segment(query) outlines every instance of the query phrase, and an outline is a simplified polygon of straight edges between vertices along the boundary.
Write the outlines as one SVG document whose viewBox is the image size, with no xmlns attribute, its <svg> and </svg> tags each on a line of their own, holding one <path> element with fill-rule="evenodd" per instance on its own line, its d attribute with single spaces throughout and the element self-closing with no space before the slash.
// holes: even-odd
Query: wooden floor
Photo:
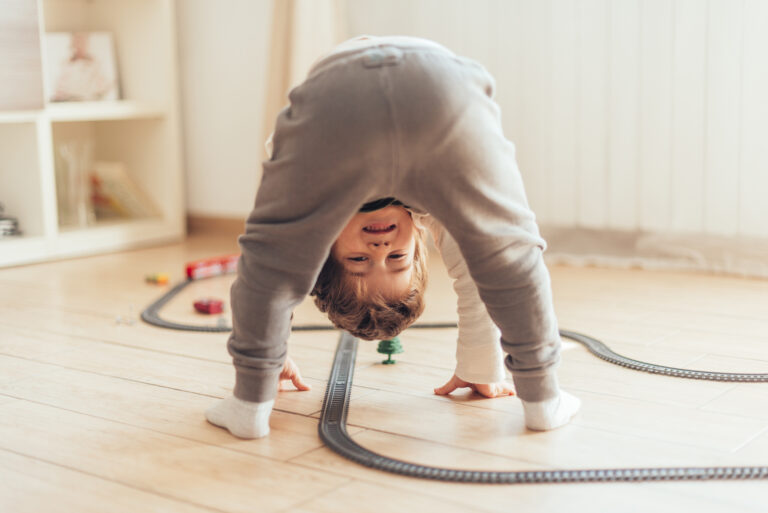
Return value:
<svg viewBox="0 0 768 513">
<path fill-rule="evenodd" d="M 167 271 L 180 281 L 186 260 L 237 251 L 233 238 L 194 237 L 186 243 L 103 256 L 0 270 L 0 511 L 7 512 L 264 512 L 493 511 L 703 511 L 766 511 L 767 482 L 710 482 L 562 485 L 463 485 L 417 480 L 366 469 L 343 459 L 323 447 L 316 433 L 318 416 L 337 338 L 335 332 L 294 334 L 288 349 L 313 387 L 311 392 L 280 392 L 269 439 L 242 442 L 203 420 L 205 407 L 230 393 L 234 375 L 223 334 L 189 333 L 154 328 L 137 320 L 141 310 L 166 289 L 143 283 L 145 273 Z M 464 391 L 446 399 L 430 392 L 451 377 L 455 330 L 409 331 L 402 337 L 405 350 L 394 366 L 382 366 L 373 342 L 360 345 L 348 429 L 362 445 L 391 456 L 432 465 L 498 470 L 652 466 L 768 465 L 768 385 L 689 381 L 629 371 L 600 361 L 572 342 L 565 344 L 560 375 L 563 387 L 581 397 L 584 408 L 571 425 L 549 433 L 526 431 L 518 398 L 481 399 Z M 738 372 L 768 372 L 768 281 L 680 273 L 551 267 L 560 327 L 595 335 L 626 356 L 675 366 Z M 198 323 L 216 322 L 190 311 L 192 298 L 211 295 L 227 298 L 231 276 L 197 283 L 164 310 L 168 318 Z M 426 320 L 454 321 L 454 295 L 439 263 L 434 264 Z M 297 311 L 297 324 L 322 320 L 308 303 Z"/>
</svg>

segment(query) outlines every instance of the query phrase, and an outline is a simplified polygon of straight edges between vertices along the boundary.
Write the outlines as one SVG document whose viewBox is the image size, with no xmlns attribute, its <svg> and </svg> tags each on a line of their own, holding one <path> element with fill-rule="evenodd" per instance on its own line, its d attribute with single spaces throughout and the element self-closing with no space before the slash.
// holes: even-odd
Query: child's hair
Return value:
<svg viewBox="0 0 768 513">
<path fill-rule="evenodd" d="M 332 323 L 338 328 L 346 330 L 354 336 L 366 340 L 379 340 L 392 338 L 412 324 L 420 316 L 424 309 L 424 301 L 423 297 L 427 281 L 427 252 L 424 236 L 424 228 L 415 223 L 415 247 L 413 261 L 413 272 L 409 289 L 400 299 L 388 300 L 380 294 L 370 293 L 362 280 L 352 280 L 340 262 L 329 255 L 322 269 L 311 293 L 318 308 L 327 314 Z"/>
</svg>

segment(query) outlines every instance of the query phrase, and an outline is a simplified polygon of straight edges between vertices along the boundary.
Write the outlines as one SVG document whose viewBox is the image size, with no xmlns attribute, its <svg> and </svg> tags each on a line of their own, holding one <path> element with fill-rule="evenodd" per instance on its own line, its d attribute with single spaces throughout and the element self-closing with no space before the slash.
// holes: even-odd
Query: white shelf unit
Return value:
<svg viewBox="0 0 768 513">
<path fill-rule="evenodd" d="M 0 201 L 5 207 L 5 214 L 18 218 L 22 236 L 0 238 L 0 267 L 111 251 L 184 238 L 185 226 L 180 134 L 175 23 L 175 2 L 171 0 L 14 0 L 17 4 L 27 1 L 36 3 L 42 66 L 46 65 L 44 33 L 51 32 L 107 31 L 113 34 L 119 78 L 121 99 L 117 101 L 44 103 L 41 109 L 0 110 Z M 122 162 L 131 179 L 152 201 L 160 213 L 154 217 L 99 222 L 83 227 L 59 225 L 56 186 L 56 148 L 62 141 L 87 140 L 93 148 L 94 161 Z M 50 84 L 43 84 L 44 91 L 50 91 Z"/>
</svg>

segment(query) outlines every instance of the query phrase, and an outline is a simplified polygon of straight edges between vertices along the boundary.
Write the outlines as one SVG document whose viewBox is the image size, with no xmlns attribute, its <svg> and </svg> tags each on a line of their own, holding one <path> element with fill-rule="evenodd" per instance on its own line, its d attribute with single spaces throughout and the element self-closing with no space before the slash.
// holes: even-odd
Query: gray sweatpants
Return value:
<svg viewBox="0 0 768 513">
<path fill-rule="evenodd" d="M 271 159 L 263 163 L 262 181 L 244 233 L 239 240 L 242 252 L 237 277 L 231 291 L 233 330 L 228 345 L 237 372 L 234 396 L 244 400 L 262 402 L 276 397 L 278 377 L 285 359 L 293 309 L 309 294 L 336 237 L 364 202 L 393 196 L 412 208 L 432 214 L 456 240 L 489 313 L 502 332 L 501 343 L 520 399 L 531 401 L 546 400 L 558 394 L 555 367 L 559 358 L 560 340 L 552 303 L 549 275 L 541 256 L 545 245 L 527 203 L 512 144 L 503 136 L 498 105 L 493 100 L 494 81 L 483 66 L 438 47 L 378 38 L 375 46 L 334 54 L 316 64 L 304 83 L 290 91 L 290 104 L 278 116 Z"/>
</svg>

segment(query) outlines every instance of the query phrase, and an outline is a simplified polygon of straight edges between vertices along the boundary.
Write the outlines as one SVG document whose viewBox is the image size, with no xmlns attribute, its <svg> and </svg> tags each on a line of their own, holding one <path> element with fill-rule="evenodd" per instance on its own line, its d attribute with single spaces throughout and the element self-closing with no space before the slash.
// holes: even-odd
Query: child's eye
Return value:
<svg viewBox="0 0 768 513">
<path fill-rule="evenodd" d="M 357 257 L 349 257 L 348 260 L 356 262 L 363 262 L 367 260 L 367 257 L 361 256 Z"/>
<path fill-rule="evenodd" d="M 398 259 L 402 258 L 406 256 L 405 254 L 394 254 L 389 256 L 393 259 Z"/>
</svg>

